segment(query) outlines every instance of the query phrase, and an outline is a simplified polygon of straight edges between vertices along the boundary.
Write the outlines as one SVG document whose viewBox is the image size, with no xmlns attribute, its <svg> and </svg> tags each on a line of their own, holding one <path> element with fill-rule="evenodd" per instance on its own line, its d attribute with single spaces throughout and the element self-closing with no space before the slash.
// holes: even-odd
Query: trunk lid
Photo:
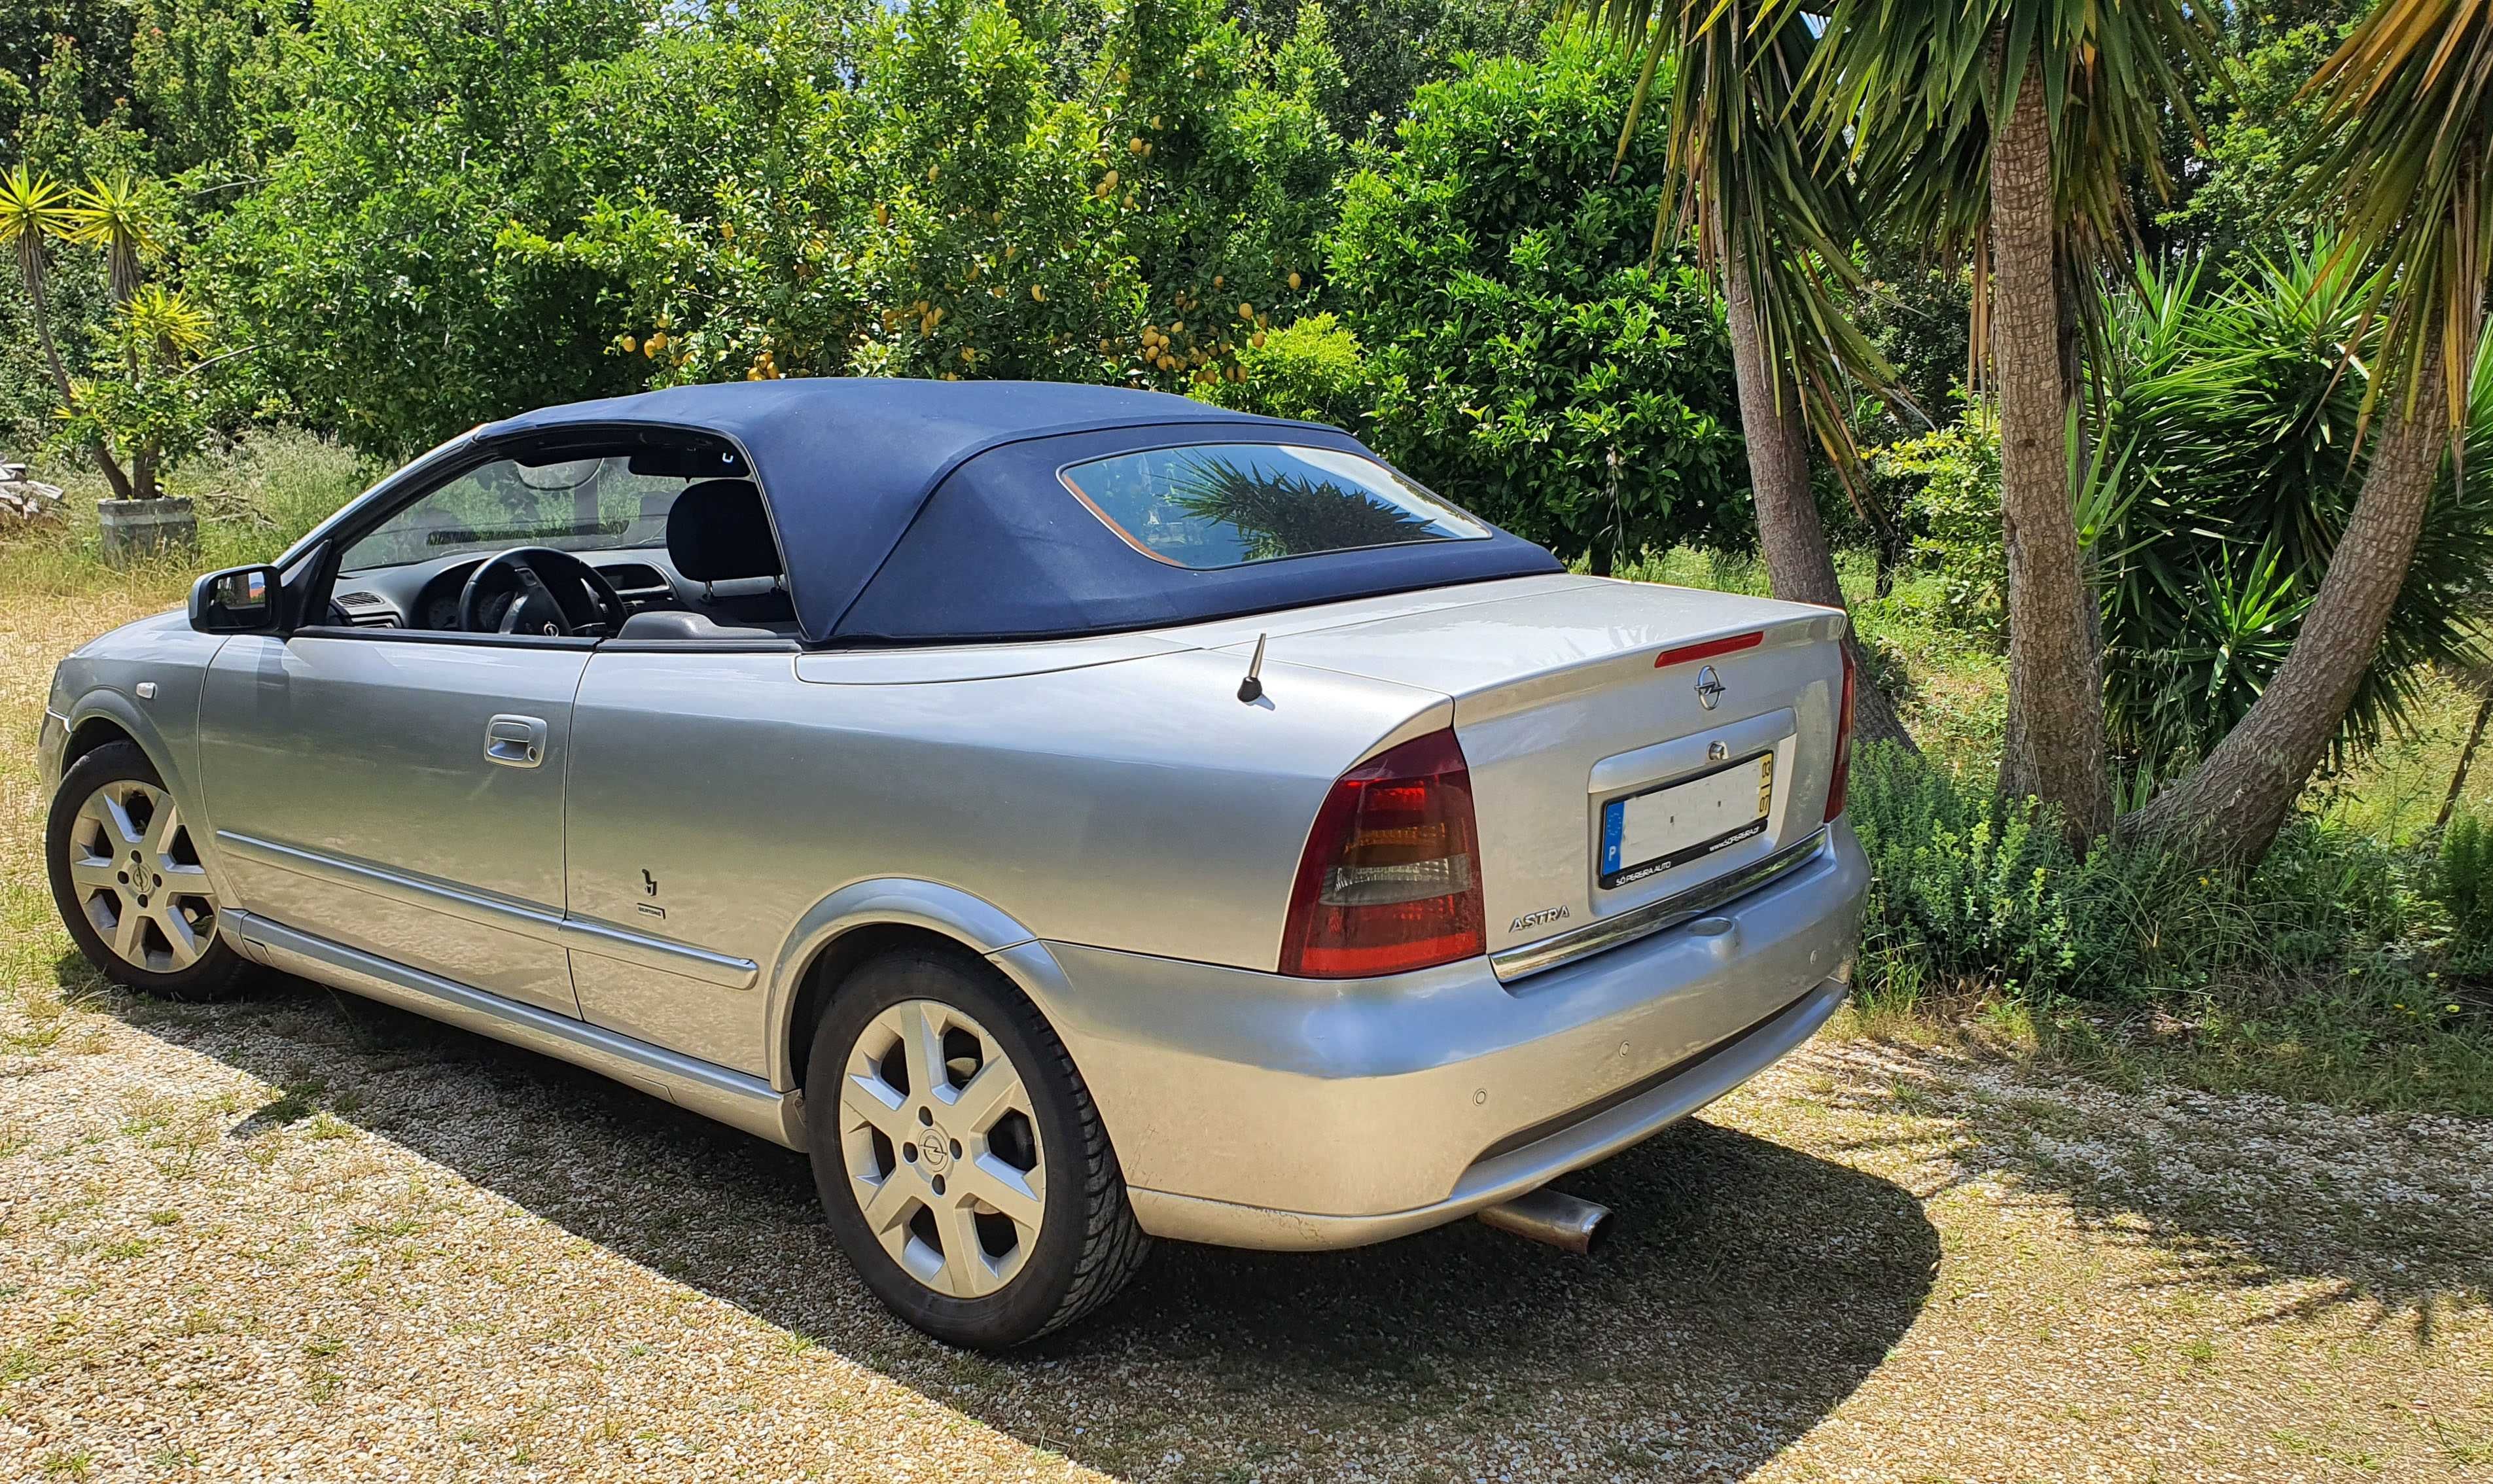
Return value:
<svg viewBox="0 0 2493 1484">
<path fill-rule="evenodd" d="M 1353 604 L 1196 628 L 1186 636 L 1242 658 L 1264 633 L 1270 659 L 1419 686 L 1453 698 L 1455 728 L 1473 779 L 1488 950 L 1495 955 L 1681 894 L 1807 838 L 1822 823 L 1842 686 L 1842 615 L 1831 610 L 1709 591 L 1555 575 L 1431 591 L 1432 603 L 1374 612 Z"/>
</svg>

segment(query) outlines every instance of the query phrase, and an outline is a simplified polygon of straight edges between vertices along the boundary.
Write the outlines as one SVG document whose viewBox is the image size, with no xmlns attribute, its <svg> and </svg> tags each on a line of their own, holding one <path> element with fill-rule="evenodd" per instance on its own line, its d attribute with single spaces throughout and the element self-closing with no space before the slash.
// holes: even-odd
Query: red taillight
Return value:
<svg viewBox="0 0 2493 1484">
<path fill-rule="evenodd" d="M 1833 772 L 1826 798 L 1823 821 L 1832 822 L 1843 813 L 1847 803 L 1855 697 L 1856 670 L 1849 639 L 1839 642 L 1843 663 L 1843 682 L 1833 759 Z"/>
<path fill-rule="evenodd" d="M 1400 743 L 1341 775 L 1322 804 L 1305 848 L 1292 893 L 1279 965 L 1282 974 L 1322 978 L 1353 978 L 1408 971 L 1476 955 L 1486 952 L 1484 914 L 1479 883 L 1477 835 L 1467 764 L 1450 728 Z"/>
</svg>

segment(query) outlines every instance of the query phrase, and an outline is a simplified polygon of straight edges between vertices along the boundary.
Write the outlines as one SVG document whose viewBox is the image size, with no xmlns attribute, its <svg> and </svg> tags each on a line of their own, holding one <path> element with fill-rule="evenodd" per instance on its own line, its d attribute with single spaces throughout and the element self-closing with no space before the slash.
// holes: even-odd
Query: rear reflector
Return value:
<svg viewBox="0 0 2493 1484">
<path fill-rule="evenodd" d="M 1843 681 L 1833 760 L 1833 771 L 1828 789 L 1823 820 L 1831 823 L 1844 812 L 1847 804 L 1855 698 L 1856 671 L 1850 642 L 1839 641 L 1843 663 Z"/>
<path fill-rule="evenodd" d="M 1757 647 L 1764 638 L 1763 630 L 1745 634 L 1700 642 L 1663 651 L 1655 657 L 1654 668 L 1660 669 L 1705 659 Z"/>
<path fill-rule="evenodd" d="M 1405 972 L 1481 954 L 1487 951 L 1476 827 L 1467 764 L 1450 728 L 1406 742 L 1352 769 L 1336 782 L 1316 816 L 1294 883 L 1278 972 L 1313 978 L 1351 978 Z"/>
</svg>

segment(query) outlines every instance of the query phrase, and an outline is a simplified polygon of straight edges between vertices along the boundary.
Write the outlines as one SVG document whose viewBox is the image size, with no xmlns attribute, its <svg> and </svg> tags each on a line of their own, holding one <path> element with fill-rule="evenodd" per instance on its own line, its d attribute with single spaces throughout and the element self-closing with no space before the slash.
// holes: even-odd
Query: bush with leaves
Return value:
<svg viewBox="0 0 2493 1484">
<path fill-rule="evenodd" d="M 1364 350 L 1359 341 L 1330 311 L 1304 318 L 1269 333 L 1238 353 L 1241 378 L 1216 389 L 1214 399 L 1225 406 L 1272 416 L 1315 421 L 1355 428 L 1363 424 L 1368 408 Z"/>
<path fill-rule="evenodd" d="M 2428 890 L 2448 917 L 2455 945 L 2473 959 L 2493 955 L 2493 832 L 2473 814 L 2460 814 L 2447 827 L 2432 863 Z"/>
<path fill-rule="evenodd" d="M 2118 512 L 2096 543 L 2103 604 L 2108 712 L 2114 745 L 2152 777 L 2167 777 L 2213 745 L 2246 713 L 2285 659 L 2353 506 L 2370 447 L 2355 448 L 2369 360 L 2364 305 L 2370 282 L 2356 264 L 2329 259 L 2326 251 L 2258 267 L 2212 288 L 2196 273 L 2142 271 L 2141 287 L 2110 306 L 2106 445 L 2128 449 Z M 2360 683 L 2335 742 L 2339 756 L 2368 747 L 2404 716 L 2425 664 L 2464 665 L 2478 658 L 2476 611 L 2493 577 L 2493 470 L 2471 457 L 2462 487 L 2445 471 L 2379 651 Z M 2481 358 L 2469 417 L 2478 439 L 2493 431 L 2493 358 Z"/>
<path fill-rule="evenodd" d="M 570 71 L 629 50 L 659 17 L 645 0 L 338 0 L 318 7 L 286 75 L 302 98 L 287 119 L 295 145 L 270 167 L 270 179 L 212 226 L 201 250 L 220 310 L 292 395 L 299 415 L 366 446 L 396 453 L 431 444 L 475 423 L 536 406 L 634 389 L 636 377 L 606 351 L 612 332 L 592 308 L 615 291 L 612 280 L 578 262 L 505 250 L 511 224 L 571 224 L 586 211 L 577 175 L 558 167 L 556 141 L 568 116 Z"/>
<path fill-rule="evenodd" d="M 1920 561 L 1937 575 L 1948 623 L 1995 637 L 2004 628 L 2007 570 L 1999 501 L 1999 451 L 1996 419 L 1978 406 L 1959 420 L 1931 433 L 1867 451 L 1867 463 L 1874 479 L 1907 492 L 1903 504 L 1916 535 L 1914 543 Z"/>
<path fill-rule="evenodd" d="M 214 339 L 214 321 L 205 310 L 182 292 L 150 283 L 139 288 L 114 311 L 109 340 L 97 357 L 94 374 L 73 379 L 75 399 L 61 413 L 51 451 L 68 460 L 94 446 L 128 452 L 140 499 L 157 495 L 161 473 L 196 454 L 208 441 L 215 403 L 203 360 Z"/>
<path fill-rule="evenodd" d="M 1923 984 L 1963 982 L 2027 995 L 2134 1002 L 2176 989 L 2196 990 L 2227 972 L 2272 974 L 2332 964 L 2398 940 L 2408 924 L 2392 853 L 2373 839 L 2306 820 L 2294 823 L 2259 868 L 2246 876 L 2202 869 L 2168 850 L 2098 841 L 2081 858 L 2031 802 L 2000 799 L 1989 775 L 1974 776 L 1890 746 L 1870 745 L 1855 755 L 1847 807 L 1873 869 L 1864 947 L 1881 970 Z"/>
<path fill-rule="evenodd" d="M 1344 187 L 1340 223 L 1327 241 L 1328 303 L 1365 345 L 1372 398 L 1369 441 L 1464 505 L 1601 572 L 1621 555 L 1678 543 L 1744 546 L 1753 534 L 1735 400 L 1720 303 L 1703 274 L 1670 252 L 1649 266 L 1663 144 L 1656 130 L 1640 131 L 1615 182 L 1610 171 L 1634 77 L 1628 58 L 1575 32 L 1553 32 L 1544 60 L 1480 59 L 1419 92 L 1390 152 L 1372 149 Z"/>
</svg>

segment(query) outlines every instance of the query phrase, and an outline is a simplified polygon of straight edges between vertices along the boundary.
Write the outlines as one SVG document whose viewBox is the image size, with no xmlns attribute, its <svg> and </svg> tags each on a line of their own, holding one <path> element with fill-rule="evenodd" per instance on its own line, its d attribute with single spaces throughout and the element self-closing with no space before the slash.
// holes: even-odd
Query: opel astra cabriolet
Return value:
<svg viewBox="0 0 2493 1484">
<path fill-rule="evenodd" d="M 208 998 L 267 966 L 560 1057 L 809 1156 L 831 1227 L 874 1292 L 910 1324 L 962 1346 L 1005 1348 L 1078 1319 L 1118 1290 L 1157 1237 L 1264 1249 L 1348 1248 L 1474 1216 L 1564 1245 L 1588 1246 L 1605 1213 L 1544 1188 L 1704 1106 L 1811 1036 L 1847 994 L 1868 868 L 1844 816 L 1852 679 L 1838 611 L 1587 577 L 1421 486 L 1344 433 L 1139 391 L 1034 383 L 789 380 L 684 387 L 531 412 L 466 434 L 387 477 L 272 563 L 202 577 L 187 608 L 95 639 L 59 665 L 41 737 L 51 887 L 75 944 L 107 977 L 141 991 Z"/>
</svg>

